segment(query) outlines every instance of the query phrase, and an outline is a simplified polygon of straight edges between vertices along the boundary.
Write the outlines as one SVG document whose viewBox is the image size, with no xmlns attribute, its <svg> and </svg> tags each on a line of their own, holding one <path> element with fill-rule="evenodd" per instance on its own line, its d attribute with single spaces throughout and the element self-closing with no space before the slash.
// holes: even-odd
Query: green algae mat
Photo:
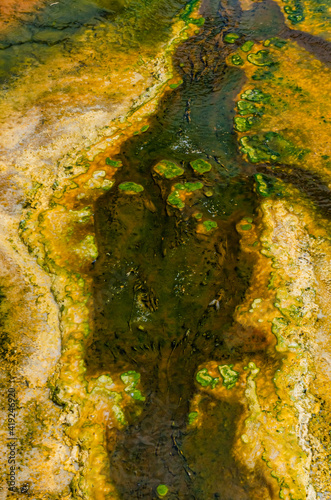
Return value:
<svg viewBox="0 0 331 500">
<path fill-rule="evenodd" d="M 331 450 L 330 336 L 331 320 L 331 179 L 330 118 L 331 14 L 327 0 L 218 1 L 178 0 L 8 0 L 0 9 L 1 192 L 0 197 L 0 376 L 1 386 L 0 489 L 5 498 L 111 500 L 153 499 L 186 500 L 314 500 L 330 498 Z"/>
</svg>

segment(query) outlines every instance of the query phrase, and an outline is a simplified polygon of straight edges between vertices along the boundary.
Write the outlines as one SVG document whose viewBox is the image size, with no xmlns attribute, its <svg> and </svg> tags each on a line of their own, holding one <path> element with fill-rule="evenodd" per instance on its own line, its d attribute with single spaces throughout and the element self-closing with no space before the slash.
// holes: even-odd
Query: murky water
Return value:
<svg viewBox="0 0 331 500">
<path fill-rule="evenodd" d="M 98 244 L 101 255 L 95 266 L 95 289 L 94 300 L 96 333 L 87 355 L 88 372 L 92 374 L 104 369 L 135 370 L 141 374 L 142 388 L 146 398 L 139 415 L 132 413 L 129 427 L 119 436 L 115 449 L 111 449 L 111 476 L 123 499 L 136 498 L 153 498 L 158 484 L 166 484 L 170 490 L 169 498 L 196 498 L 249 499 L 249 489 L 230 455 L 236 418 L 240 413 L 240 406 L 225 403 L 217 407 L 207 398 L 202 402 L 209 420 L 201 431 L 187 428 L 190 401 L 194 393 L 194 374 L 200 364 L 214 358 L 225 364 L 228 359 L 241 359 L 248 347 L 236 339 L 233 344 L 227 333 L 231 327 L 234 309 L 242 300 L 250 279 L 250 265 L 241 254 L 235 225 L 244 216 L 253 216 L 257 197 L 253 190 L 253 178 L 239 156 L 233 128 L 233 100 L 244 82 L 241 69 L 227 67 L 224 62 L 228 50 L 221 41 L 222 32 L 238 27 L 239 9 L 236 3 L 220 6 L 218 2 L 210 2 L 203 5 L 202 14 L 206 19 L 202 32 L 179 48 L 173 59 L 183 76 L 184 85 L 164 99 L 150 129 L 143 136 L 126 142 L 119 157 L 124 165 L 117 182 L 132 181 L 145 187 L 143 195 L 136 198 L 114 192 L 101 197 L 97 202 L 96 221 Z M 152 167 L 163 158 L 180 163 L 186 172 L 179 182 L 203 182 L 205 187 L 182 212 L 167 205 L 168 188 L 176 181 L 159 180 Z M 196 235 L 193 214 L 199 211 L 217 223 L 218 230 L 207 235 Z M 195 175 L 188 163 L 198 157 L 210 162 L 213 170 L 203 175 Z M 257 7 L 256 18 L 244 19 L 244 29 L 250 32 L 255 20 L 265 17 L 263 26 L 256 36 L 262 37 L 270 12 Z"/>
</svg>

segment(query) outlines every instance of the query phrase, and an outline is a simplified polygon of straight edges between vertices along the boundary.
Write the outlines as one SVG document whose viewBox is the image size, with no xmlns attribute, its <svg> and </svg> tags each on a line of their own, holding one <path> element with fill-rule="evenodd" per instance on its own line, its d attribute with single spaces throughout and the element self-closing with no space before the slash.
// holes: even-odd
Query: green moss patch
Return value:
<svg viewBox="0 0 331 500">
<path fill-rule="evenodd" d="M 163 160 L 154 166 L 154 170 L 160 175 L 166 178 L 167 179 L 172 179 L 181 175 L 184 173 L 184 169 L 175 163 L 167 160 Z"/>
</svg>

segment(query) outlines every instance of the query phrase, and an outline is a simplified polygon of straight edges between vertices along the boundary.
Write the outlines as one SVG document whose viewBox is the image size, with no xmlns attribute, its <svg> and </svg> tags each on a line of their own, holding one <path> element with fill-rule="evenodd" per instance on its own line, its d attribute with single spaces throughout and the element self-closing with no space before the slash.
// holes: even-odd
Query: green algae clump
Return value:
<svg viewBox="0 0 331 500">
<path fill-rule="evenodd" d="M 203 184 L 200 182 L 186 182 L 188 183 L 180 184 L 176 184 L 175 187 L 176 190 L 184 190 L 189 193 L 190 193 L 203 188 Z"/>
<path fill-rule="evenodd" d="M 270 195 L 270 192 L 264 178 L 262 174 L 257 173 L 257 174 L 254 175 L 257 185 L 256 189 L 259 194 L 264 197 L 266 197 Z"/>
<path fill-rule="evenodd" d="M 265 40 L 266 41 L 262 44 L 267 47 L 271 45 L 275 47 L 280 49 L 281 48 L 287 44 L 287 41 L 282 39 L 280 39 L 277 37 L 272 37 L 272 38 Z"/>
<path fill-rule="evenodd" d="M 282 159 L 282 161 L 292 161 L 296 159 L 302 159 L 307 150 L 303 150 L 294 146 L 292 143 L 281 135 L 275 132 L 268 132 L 265 134 L 249 136 L 245 136 L 240 139 L 240 143 L 242 147 L 242 153 L 246 154 L 252 163 L 256 163 L 266 161 L 273 161 Z"/>
<path fill-rule="evenodd" d="M 169 490 L 167 486 L 163 484 L 160 484 L 157 488 L 157 494 L 161 497 L 162 497 L 166 496 Z"/>
<path fill-rule="evenodd" d="M 246 101 L 247 100 L 239 100 L 237 104 L 238 109 L 241 116 L 250 114 L 259 115 L 263 114 L 264 108 L 260 108 L 255 105 L 254 103 Z"/>
<path fill-rule="evenodd" d="M 169 86 L 171 89 L 175 89 L 179 87 L 183 82 L 183 80 L 178 81 L 180 82 L 170 84 Z"/>
<path fill-rule="evenodd" d="M 89 259 L 94 260 L 98 257 L 98 249 L 95 240 L 94 235 L 88 235 L 76 246 L 75 251 L 75 253 L 79 255 L 81 258 L 85 258 Z"/>
<path fill-rule="evenodd" d="M 130 371 L 123 373 L 120 377 L 122 381 L 125 385 L 130 385 L 138 383 L 138 382 L 140 379 L 140 375 L 138 372 L 131 370 L 133 371 Z"/>
<path fill-rule="evenodd" d="M 284 10 L 287 15 L 288 20 L 293 24 L 297 24 L 301 22 L 305 19 L 303 7 L 300 1 L 301 0 L 293 0 L 295 1 L 291 1 L 292 5 L 285 5 Z"/>
<path fill-rule="evenodd" d="M 219 371 L 223 379 L 223 384 L 228 390 L 233 388 L 236 384 L 238 380 L 239 376 L 239 373 L 232 369 L 234 365 L 230 364 L 232 365 L 226 365 L 218 366 Z"/>
<path fill-rule="evenodd" d="M 185 197 L 185 194 L 189 194 L 193 192 L 203 188 L 203 184 L 200 182 L 187 182 L 183 184 L 177 183 L 174 187 L 175 189 L 171 192 L 167 199 L 167 203 L 176 208 L 181 209 L 185 206 L 184 202 L 180 195 L 180 191 Z"/>
<path fill-rule="evenodd" d="M 253 48 L 254 44 L 254 42 L 252 41 L 247 41 L 240 47 L 242 51 L 247 53 L 248 52 Z"/>
<path fill-rule="evenodd" d="M 113 160 L 108 157 L 107 157 L 105 161 L 106 164 L 112 167 L 117 168 L 123 167 L 121 166 L 123 165 L 122 161 L 118 160 L 120 161 Z"/>
<path fill-rule="evenodd" d="M 200 213 L 195 213 L 193 216 L 195 219 L 200 220 L 202 219 L 203 215 Z"/>
<path fill-rule="evenodd" d="M 191 162 L 190 163 L 191 166 L 194 171 L 200 174 L 203 174 L 210 171 L 212 167 L 210 163 L 202 159 L 198 159 Z"/>
<path fill-rule="evenodd" d="M 270 100 L 270 96 L 258 89 L 248 89 L 241 94 L 241 99 L 242 99 L 254 102 L 262 102 L 264 103 Z"/>
<path fill-rule="evenodd" d="M 229 33 L 224 36 L 224 41 L 231 44 L 236 42 L 236 41 L 239 37 L 239 35 L 234 33 Z"/>
<path fill-rule="evenodd" d="M 142 192 L 145 189 L 139 184 L 137 184 L 133 182 L 124 182 L 119 185 L 119 189 L 122 191 L 126 192 L 128 194 L 134 194 Z"/>
<path fill-rule="evenodd" d="M 257 66 L 269 66 L 273 64 L 274 62 L 272 59 L 268 50 L 261 50 L 256 53 L 252 53 L 247 56 L 247 60 L 251 63 Z"/>
<path fill-rule="evenodd" d="M 167 179 L 172 179 L 183 174 L 184 173 L 184 169 L 179 166 L 175 163 L 167 160 L 163 160 L 158 163 L 158 164 L 154 166 L 154 170 L 160 175 L 166 178 Z"/>
<path fill-rule="evenodd" d="M 179 195 L 179 191 L 176 190 L 171 193 L 170 194 L 167 199 L 168 204 L 169 204 L 175 208 L 181 209 L 184 208 L 185 204 L 184 203 L 181 199 Z"/>
<path fill-rule="evenodd" d="M 245 117 L 239 116 L 241 117 L 236 117 L 234 118 L 235 128 L 238 132 L 245 132 L 251 129 L 251 127 L 257 123 L 258 123 L 259 119 L 258 117 L 251 116 Z"/>
<path fill-rule="evenodd" d="M 198 417 L 198 413 L 197 411 L 193 411 L 189 413 L 188 418 L 188 424 L 191 425 L 195 422 Z"/>
<path fill-rule="evenodd" d="M 207 368 L 202 368 L 204 369 L 199 370 L 196 375 L 196 380 L 202 387 L 206 387 L 211 386 L 212 389 L 214 389 L 218 383 L 219 382 L 219 378 L 218 377 L 214 378 L 210 375 L 209 374 Z"/>
<path fill-rule="evenodd" d="M 206 230 L 206 231 L 210 231 L 216 228 L 217 228 L 217 223 L 214 221 L 208 220 L 203 222 L 203 225 Z"/>
<path fill-rule="evenodd" d="M 127 393 L 134 399 L 140 401 L 145 401 L 145 397 L 142 394 L 140 390 L 136 389 L 136 386 L 139 382 L 140 378 L 140 374 L 133 370 L 130 370 L 130 371 L 123 373 L 120 377 L 122 381 L 127 387 L 123 390 Z"/>
<path fill-rule="evenodd" d="M 277 152 L 272 150 L 263 142 L 259 136 L 245 136 L 240 139 L 240 143 L 242 147 L 241 150 L 243 154 L 247 154 L 248 158 L 252 163 L 256 163 L 266 161 L 275 160 L 280 156 Z"/>
<path fill-rule="evenodd" d="M 245 64 L 243 60 L 239 54 L 236 54 L 232 56 L 231 60 L 233 64 L 237 66 Z"/>
</svg>

